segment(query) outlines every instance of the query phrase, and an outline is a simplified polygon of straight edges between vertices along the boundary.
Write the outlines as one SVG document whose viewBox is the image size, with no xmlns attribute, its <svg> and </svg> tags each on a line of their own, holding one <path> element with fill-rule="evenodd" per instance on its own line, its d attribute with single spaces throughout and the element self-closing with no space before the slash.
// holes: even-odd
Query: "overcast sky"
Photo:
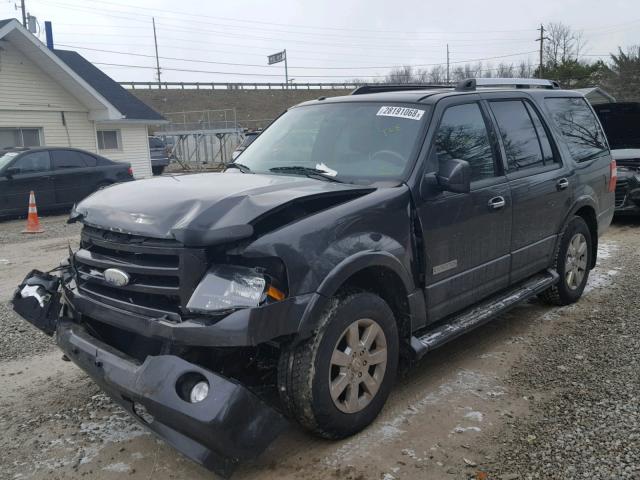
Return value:
<svg viewBox="0 0 640 480">
<path fill-rule="evenodd" d="M 485 59 L 482 63 L 517 62 L 525 58 L 536 64 L 539 43 L 534 41 L 540 23 L 562 22 L 582 32 L 587 42 L 586 59 L 594 60 L 616 49 L 640 43 L 640 0 L 539 0 L 535 1 L 491 0 L 483 2 L 467 0 L 431 1 L 335 0 L 313 1 L 277 0 L 265 1 L 233 0 L 229 1 L 167 0 L 26 0 L 28 10 L 44 26 L 44 20 L 52 20 L 56 47 L 77 50 L 118 81 L 155 81 L 155 67 L 152 16 L 156 18 L 162 81 L 240 82 L 284 82 L 284 64 L 267 66 L 266 55 L 287 48 L 290 77 L 296 82 L 343 81 L 355 78 L 375 79 L 386 74 L 391 66 L 409 64 L 421 67 L 446 62 L 446 43 L 450 46 L 451 63 Z M 21 17 L 13 5 L 20 0 L 0 0 L 0 18 Z"/>
</svg>

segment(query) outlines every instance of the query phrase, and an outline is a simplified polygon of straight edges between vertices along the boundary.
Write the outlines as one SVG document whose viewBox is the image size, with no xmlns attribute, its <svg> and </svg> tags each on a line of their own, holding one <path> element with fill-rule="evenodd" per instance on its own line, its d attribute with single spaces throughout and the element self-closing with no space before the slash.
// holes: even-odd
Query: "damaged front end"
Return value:
<svg viewBox="0 0 640 480">
<path fill-rule="evenodd" d="M 101 311 L 106 317 L 113 314 L 121 320 L 135 323 L 136 317 L 123 310 L 87 302 L 87 296 L 78 290 L 77 281 L 81 281 L 73 262 L 52 272 L 31 271 L 17 289 L 12 300 L 14 310 L 29 322 L 49 335 L 55 335 L 56 341 L 67 357 L 88 373 L 105 392 L 137 420 L 186 456 L 225 477 L 230 476 L 239 462 L 255 458 L 279 435 L 286 425 L 286 420 L 248 385 L 204 366 L 206 362 L 183 343 L 180 347 L 169 341 L 155 340 L 134 334 L 126 335 L 116 327 L 102 324 L 87 315 Z M 178 328 L 184 323 L 175 323 L 172 328 Z M 159 318 L 152 321 L 172 323 Z M 191 331 L 187 338 L 198 334 Z"/>
</svg>

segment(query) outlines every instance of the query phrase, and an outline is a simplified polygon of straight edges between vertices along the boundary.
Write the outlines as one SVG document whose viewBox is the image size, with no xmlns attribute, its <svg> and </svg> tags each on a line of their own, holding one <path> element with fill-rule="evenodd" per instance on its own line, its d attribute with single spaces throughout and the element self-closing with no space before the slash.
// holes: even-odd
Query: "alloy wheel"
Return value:
<svg viewBox="0 0 640 480">
<path fill-rule="evenodd" d="M 373 319 L 360 319 L 355 321 L 345 329 L 335 346 L 332 355 L 329 377 L 331 397 L 336 407 L 342 412 L 350 414 L 356 413 L 367 407 L 376 395 L 383 381 L 387 363 L 387 346 L 385 334 L 381 327 Z"/>
<path fill-rule="evenodd" d="M 587 246 L 588 248 L 586 237 L 581 233 L 576 233 L 572 238 L 568 245 L 565 263 L 565 281 L 568 288 L 572 290 L 576 290 L 580 286 L 587 271 Z"/>
</svg>

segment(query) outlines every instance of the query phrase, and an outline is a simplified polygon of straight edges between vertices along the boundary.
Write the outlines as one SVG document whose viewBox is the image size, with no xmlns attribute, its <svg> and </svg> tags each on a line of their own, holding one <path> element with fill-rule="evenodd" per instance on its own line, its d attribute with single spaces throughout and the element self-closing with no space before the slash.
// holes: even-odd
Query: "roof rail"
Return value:
<svg viewBox="0 0 640 480">
<path fill-rule="evenodd" d="M 507 87 L 528 89 L 529 88 L 560 89 L 558 81 L 542 79 L 522 78 L 472 78 L 460 81 L 455 88 L 458 91 L 473 91 L 480 87 Z"/>
<path fill-rule="evenodd" d="M 374 84 L 370 85 L 361 85 L 351 92 L 351 95 L 357 95 L 373 93 L 378 93 L 398 91 L 419 90 L 424 90 L 448 88 L 452 88 L 452 85 L 417 84 Z"/>
</svg>

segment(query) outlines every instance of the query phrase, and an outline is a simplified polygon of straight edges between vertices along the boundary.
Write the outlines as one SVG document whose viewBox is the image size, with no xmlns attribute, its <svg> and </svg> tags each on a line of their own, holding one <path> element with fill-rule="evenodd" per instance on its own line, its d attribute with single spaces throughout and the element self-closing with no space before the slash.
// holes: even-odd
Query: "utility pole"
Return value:
<svg viewBox="0 0 640 480">
<path fill-rule="evenodd" d="M 287 59 L 287 53 L 285 48 L 284 50 L 284 55 L 285 71 L 285 75 L 287 90 L 289 87 L 288 68 Z"/>
<path fill-rule="evenodd" d="M 539 29 L 540 33 L 540 37 L 535 40 L 540 42 L 539 55 L 539 78 L 543 78 L 543 43 L 545 39 L 548 40 L 549 38 L 544 36 L 544 28 L 543 24 L 541 24 Z"/>
<path fill-rule="evenodd" d="M 22 18 L 22 22 L 24 27 L 27 28 L 27 18 L 26 13 L 25 0 L 21 0 L 21 6 Z"/>
<path fill-rule="evenodd" d="M 159 61 L 158 50 L 157 38 L 156 33 L 155 19 L 156 18 L 152 17 L 153 31 L 154 36 L 155 54 L 156 61 L 157 79 L 158 83 L 162 82 L 161 81 L 161 73 Z"/>
<path fill-rule="evenodd" d="M 446 47 L 447 68 L 446 75 L 446 80 L 447 86 L 450 82 L 450 59 L 449 44 L 447 44 Z"/>
</svg>

